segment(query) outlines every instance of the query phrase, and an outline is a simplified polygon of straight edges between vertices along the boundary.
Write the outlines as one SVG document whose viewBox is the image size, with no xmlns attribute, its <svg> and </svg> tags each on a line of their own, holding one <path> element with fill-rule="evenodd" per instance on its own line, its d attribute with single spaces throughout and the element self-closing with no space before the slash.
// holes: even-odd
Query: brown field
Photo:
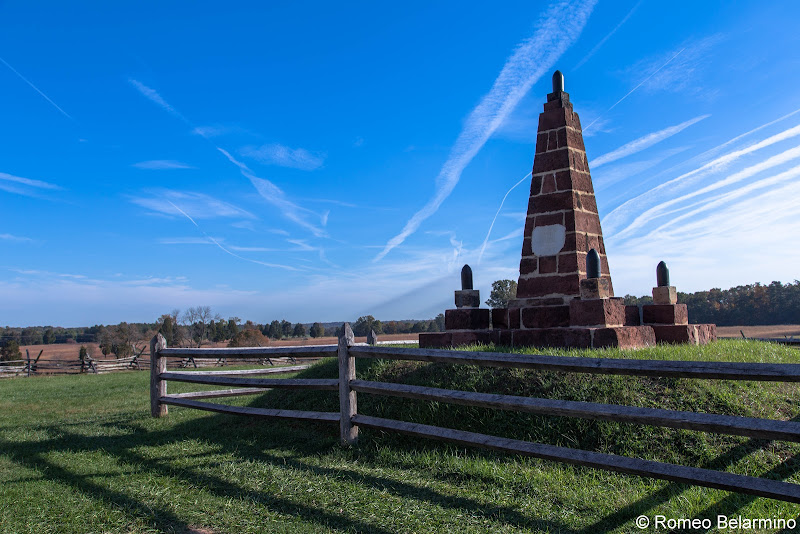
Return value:
<svg viewBox="0 0 800 534">
<path fill-rule="evenodd" d="M 78 360 L 81 345 L 85 345 L 93 359 L 113 359 L 113 356 L 104 357 L 97 343 L 63 343 L 59 344 L 29 345 L 20 347 L 23 357 L 26 358 L 26 350 L 28 350 L 32 359 L 36 357 L 43 350 L 40 360 Z M 311 338 L 270 341 L 270 347 L 317 345 L 326 345 L 337 344 L 338 340 L 334 337 L 325 337 L 321 338 Z M 394 335 L 382 335 L 378 336 L 379 341 L 404 340 L 418 341 L 418 334 L 396 334 Z M 227 347 L 227 342 L 204 344 L 203 347 Z M 356 337 L 356 342 L 366 342 L 366 337 Z M 144 356 L 149 356 L 149 351 L 145 350 Z M 143 344 L 136 344 L 141 348 Z"/>
<path fill-rule="evenodd" d="M 78 360 L 81 345 L 85 345 L 90 355 L 96 359 L 104 359 L 102 352 L 97 343 L 85 343 L 81 344 L 75 343 L 61 343 L 58 344 L 26 345 L 19 347 L 24 359 L 26 356 L 26 350 L 28 350 L 31 358 L 33 359 L 37 357 L 40 351 L 43 351 L 40 360 Z"/>
<path fill-rule="evenodd" d="M 741 338 L 741 330 L 749 338 L 781 338 L 787 336 L 800 336 L 800 325 L 766 325 L 764 326 L 737 326 L 717 327 L 717 331 L 718 337 L 729 338 Z"/>
<path fill-rule="evenodd" d="M 800 325 L 767 325 L 765 326 L 735 326 L 717 327 L 718 336 L 722 338 L 740 338 L 742 330 L 747 337 L 758 338 L 781 338 L 787 336 L 800 336 Z M 41 360 L 77 360 L 81 344 L 73 343 L 66 343 L 62 344 L 34 345 L 21 346 L 21 351 L 24 359 L 26 348 L 30 353 L 30 357 L 34 358 L 43 350 Z M 271 341 L 269 346 L 277 347 L 288 346 L 323 345 L 337 344 L 337 337 L 324 337 L 322 338 L 311 338 Z M 378 335 L 379 341 L 411 340 L 418 341 L 419 334 Z M 104 359 L 98 343 L 84 343 L 92 357 L 96 359 Z M 227 342 L 204 344 L 203 347 L 227 347 Z M 355 342 L 366 342 L 366 337 L 357 337 Z M 144 355 L 149 355 L 147 350 Z"/>
</svg>

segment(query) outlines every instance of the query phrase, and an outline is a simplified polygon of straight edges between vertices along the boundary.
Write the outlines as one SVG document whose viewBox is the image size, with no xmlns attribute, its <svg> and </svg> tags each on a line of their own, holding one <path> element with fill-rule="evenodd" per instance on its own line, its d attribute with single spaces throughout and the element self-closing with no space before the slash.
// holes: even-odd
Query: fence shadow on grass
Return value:
<svg viewBox="0 0 800 534">
<path fill-rule="evenodd" d="M 30 443 L 9 442 L 0 438 L 0 450 L 12 461 L 41 473 L 41 477 L 68 487 L 103 504 L 116 508 L 132 520 L 137 519 L 161 531 L 186 533 L 192 525 L 180 514 L 142 498 L 109 480 L 126 474 L 82 473 L 48 459 L 47 454 L 58 453 L 82 454 L 101 453 L 113 457 L 118 464 L 131 466 L 149 481 L 165 476 L 202 488 L 219 498 L 249 501 L 276 513 L 295 516 L 307 522 L 335 530 L 387 533 L 391 531 L 367 520 L 340 514 L 263 491 L 253 491 L 203 469 L 209 463 L 201 463 L 204 457 L 212 461 L 217 454 L 232 454 L 237 460 L 260 462 L 277 468 L 362 486 L 416 502 L 454 510 L 468 510 L 471 514 L 515 528 L 568 533 L 590 533 L 611 531 L 629 523 L 636 517 L 678 496 L 690 486 L 671 483 L 582 529 L 576 530 L 564 523 L 531 516 L 507 506 L 497 506 L 466 497 L 452 495 L 404 481 L 349 469 L 323 467 L 303 460 L 338 447 L 336 429 L 316 424 L 293 422 L 268 422 L 216 414 L 192 419 L 161 430 L 149 430 L 137 416 L 92 421 L 88 424 L 106 427 L 112 435 L 90 436 L 80 434 L 72 423 L 40 427 L 52 438 Z M 763 440 L 749 439 L 707 463 L 704 467 L 724 470 L 765 445 Z M 732 516 L 756 498 L 744 495 L 731 494 L 696 514 L 698 518 L 714 517 L 718 514 Z M 195 440 L 214 449 L 206 452 L 189 452 L 153 458 L 138 452 L 143 448 L 168 446 L 182 440 Z M 430 475 L 448 483 L 474 480 L 487 485 L 497 482 L 493 477 L 475 473 L 460 474 L 434 472 Z M 371 439 L 367 433 L 361 446 L 351 451 L 357 460 L 382 467 L 380 458 L 365 444 L 385 439 L 376 434 Z M 792 456 L 761 476 L 785 479 L 800 470 L 798 456 Z M 496 453 L 474 450 L 469 453 L 495 459 Z M 401 440 L 397 447 L 411 451 L 419 448 Z M 287 451 L 285 456 L 267 453 L 267 449 Z M 432 441 L 430 446 L 449 447 Z M 187 468 L 185 460 L 195 460 Z"/>
<path fill-rule="evenodd" d="M 581 531 L 582 534 L 590 534 L 614 529 L 659 506 L 678 496 L 693 486 L 671 482 L 660 489 L 630 504 Z M 750 438 L 701 466 L 706 469 L 723 470 L 762 448 L 770 442 L 763 440 Z M 734 516 L 744 507 L 754 501 L 757 497 L 750 495 L 735 493 L 730 493 L 725 498 L 708 506 L 693 516 L 698 519 L 714 519 L 719 515 Z M 763 478 L 786 480 L 800 470 L 800 455 L 794 455 L 759 476 Z M 791 420 L 796 422 L 800 420 L 799 416 Z M 709 532 L 698 528 L 697 532 Z"/>
<path fill-rule="evenodd" d="M 347 469 L 335 469 L 313 465 L 302 460 L 303 455 L 317 455 L 338 446 L 336 433 L 331 429 L 308 423 L 271 423 L 271 432 L 265 435 L 262 421 L 257 424 L 242 424 L 247 420 L 227 415 L 212 415 L 178 424 L 167 430 L 156 431 L 146 430 L 133 418 L 128 422 L 117 420 L 103 424 L 116 432 L 114 436 L 85 436 L 58 424 L 43 428 L 54 438 L 32 443 L 9 442 L 0 438 L 0 448 L 8 458 L 22 466 L 43 473 L 40 478 L 71 488 L 83 495 L 120 511 L 130 520 L 139 520 L 162 532 L 188 532 L 192 523 L 166 507 L 157 505 L 111 484 L 103 484 L 103 479 L 118 478 L 126 474 L 82 473 L 49 460 L 45 455 L 64 453 L 77 455 L 99 453 L 114 457 L 118 464 L 128 465 L 151 482 L 157 477 L 167 476 L 203 489 L 219 498 L 244 500 L 264 507 L 272 512 L 289 515 L 335 530 L 388 534 L 392 531 L 363 519 L 342 515 L 262 491 L 253 491 L 202 469 L 207 463 L 186 467 L 174 461 L 213 456 L 222 453 L 233 454 L 238 460 L 263 462 L 278 468 L 365 486 L 371 490 L 384 491 L 401 498 L 455 510 L 468 510 L 472 514 L 517 528 L 568 533 L 575 532 L 563 523 L 530 517 L 511 508 L 491 505 L 466 497 L 448 495 L 427 487 Z M 213 447 L 215 451 L 154 458 L 136 452 L 142 448 L 166 446 L 180 440 L 197 440 Z M 277 449 L 289 451 L 287 456 L 268 454 L 263 449 Z M 257 437 L 256 445 L 247 445 Z"/>
</svg>

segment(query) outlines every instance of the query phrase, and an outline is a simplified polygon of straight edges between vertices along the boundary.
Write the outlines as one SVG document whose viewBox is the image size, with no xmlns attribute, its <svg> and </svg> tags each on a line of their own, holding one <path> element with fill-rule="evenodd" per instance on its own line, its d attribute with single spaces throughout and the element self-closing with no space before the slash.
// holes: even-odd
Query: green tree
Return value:
<svg viewBox="0 0 800 534">
<path fill-rule="evenodd" d="M 411 333 L 418 333 L 425 332 L 426 330 L 426 325 L 425 321 L 416 321 L 411 328 Z"/>
<path fill-rule="evenodd" d="M 19 347 L 19 343 L 14 339 L 8 339 L 0 349 L 0 360 L 4 361 L 17 360 L 22 359 L 22 355 Z"/>
<path fill-rule="evenodd" d="M 443 313 L 439 313 L 434 320 L 434 321 L 436 325 L 437 329 L 436 331 L 443 332 L 445 331 L 445 317 Z"/>
<path fill-rule="evenodd" d="M 270 324 L 268 332 L 268 338 L 278 340 L 284 336 L 282 331 L 281 324 L 278 320 L 273 320 Z"/>
<path fill-rule="evenodd" d="M 353 325 L 352 329 L 355 336 L 367 336 L 371 329 L 377 334 L 382 334 L 382 323 L 370 315 L 360 317 Z"/>
<path fill-rule="evenodd" d="M 293 332 L 292 333 L 293 337 L 306 337 L 306 329 L 304 325 L 300 323 L 297 323 L 294 328 Z"/>
<path fill-rule="evenodd" d="M 86 359 L 88 355 L 88 351 L 86 346 L 85 345 L 81 345 L 79 352 L 79 358 L 82 363 Z"/>
<path fill-rule="evenodd" d="M 225 333 L 227 339 L 234 339 L 240 330 L 239 325 L 242 321 L 237 317 L 230 317 L 227 322 L 226 335 Z"/>
<path fill-rule="evenodd" d="M 169 314 L 164 314 L 159 319 L 159 331 L 165 339 L 168 347 L 171 347 L 175 345 L 175 334 L 176 322 L 173 316 Z"/>
<path fill-rule="evenodd" d="M 55 331 L 51 328 L 46 328 L 43 334 L 43 343 L 46 344 L 52 344 L 56 342 L 56 335 Z"/>
<path fill-rule="evenodd" d="M 325 334 L 325 329 L 320 322 L 314 322 L 310 330 L 310 337 L 315 338 L 323 337 Z"/>
<path fill-rule="evenodd" d="M 485 301 L 487 305 L 492 308 L 504 308 L 508 306 L 508 302 L 516 297 L 517 289 L 517 282 L 511 280 L 505 279 L 503 280 L 498 280 L 492 283 L 492 288 L 489 299 Z"/>
<path fill-rule="evenodd" d="M 282 335 L 284 338 L 288 338 L 292 336 L 293 328 L 291 322 L 290 322 L 286 320 L 282 320 L 280 324 L 281 326 L 281 331 Z"/>
<path fill-rule="evenodd" d="M 21 345 L 43 344 L 43 338 L 41 330 L 34 328 L 30 327 L 28 328 L 24 328 L 21 333 Z"/>
</svg>

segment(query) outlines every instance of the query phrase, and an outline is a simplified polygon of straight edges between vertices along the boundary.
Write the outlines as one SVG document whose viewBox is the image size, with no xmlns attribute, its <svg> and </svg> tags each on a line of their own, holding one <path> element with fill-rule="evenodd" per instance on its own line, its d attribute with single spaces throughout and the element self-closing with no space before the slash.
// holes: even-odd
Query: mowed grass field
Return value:
<svg viewBox="0 0 800 534">
<path fill-rule="evenodd" d="M 296 422 L 277 422 L 170 407 L 168 417 L 153 420 L 149 415 L 149 372 L 124 372 L 112 374 L 38 377 L 3 380 L 0 389 L 0 533 L 142 532 L 211 533 L 259 532 L 563 532 L 567 533 L 642 532 L 634 525 L 638 515 L 714 519 L 718 514 L 756 518 L 798 518 L 800 506 L 778 501 L 460 447 L 363 429 L 356 448 L 338 446 L 338 427 Z M 490 428 L 499 435 L 772 478 L 800 483 L 800 445 L 653 427 L 529 415 L 360 395 L 358 412 L 470 430 Z M 584 375 L 370 360 L 358 360 L 358 378 L 547 397 L 800 420 L 800 388 L 792 384 Z M 551 354 L 661 359 L 746 361 L 800 363 L 800 350 L 740 340 L 724 340 L 705 347 L 660 347 L 636 351 L 546 351 Z M 294 392 L 276 389 L 259 396 L 214 400 L 233 404 L 337 411 L 336 392 Z M 336 361 L 326 360 L 299 375 L 312 378 L 337 376 Z M 170 393 L 203 389 L 191 384 L 169 383 Z"/>
</svg>

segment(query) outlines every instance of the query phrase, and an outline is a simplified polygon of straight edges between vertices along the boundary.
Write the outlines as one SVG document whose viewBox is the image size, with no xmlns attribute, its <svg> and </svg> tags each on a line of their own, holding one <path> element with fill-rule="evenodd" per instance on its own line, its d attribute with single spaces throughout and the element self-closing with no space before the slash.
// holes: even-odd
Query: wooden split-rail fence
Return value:
<svg viewBox="0 0 800 534">
<path fill-rule="evenodd" d="M 571 357 L 390 347 L 385 345 L 355 344 L 351 328 L 346 324 L 338 346 L 218 349 L 168 348 L 160 334 L 151 341 L 151 412 L 154 418 L 166 415 L 168 405 L 257 417 L 327 422 L 339 425 L 341 442 L 348 446 L 357 443 L 360 428 L 372 428 L 595 468 L 800 503 L 800 485 L 774 480 L 538 443 L 360 414 L 357 409 L 357 394 L 363 393 L 557 416 L 650 425 L 773 440 L 800 442 L 800 423 L 796 422 L 586 402 L 569 401 L 472 392 L 392 383 L 359 380 L 356 375 L 355 358 L 376 358 L 564 372 L 706 379 L 800 382 L 800 364 L 785 364 L 647 360 Z M 335 379 L 257 378 L 256 374 L 296 371 L 304 366 L 245 371 L 175 372 L 166 369 L 167 357 L 202 355 L 256 358 L 281 356 L 308 357 L 338 356 L 339 377 Z M 306 411 L 232 406 L 204 401 L 210 398 L 257 394 L 271 388 L 306 389 L 339 391 L 339 412 Z M 175 394 L 167 394 L 167 381 L 176 381 L 225 386 L 229 389 Z"/>
<path fill-rule="evenodd" d="M 83 359 L 53 359 L 41 358 L 43 350 L 33 359 L 28 352 L 26 359 L 7 361 L 0 361 L 0 378 L 25 377 L 46 374 L 76 374 L 80 373 L 101 374 L 118 371 L 137 370 L 147 370 L 151 367 L 149 354 L 144 355 L 145 347 L 139 353 L 129 357 L 114 359 L 96 359 L 87 356 Z M 170 359 L 167 365 L 171 368 L 189 368 L 222 367 L 242 364 L 272 366 L 299 363 L 293 356 L 285 357 L 269 355 L 256 359 L 231 357 L 224 355 L 213 357 L 205 357 L 193 355 Z"/>
</svg>

